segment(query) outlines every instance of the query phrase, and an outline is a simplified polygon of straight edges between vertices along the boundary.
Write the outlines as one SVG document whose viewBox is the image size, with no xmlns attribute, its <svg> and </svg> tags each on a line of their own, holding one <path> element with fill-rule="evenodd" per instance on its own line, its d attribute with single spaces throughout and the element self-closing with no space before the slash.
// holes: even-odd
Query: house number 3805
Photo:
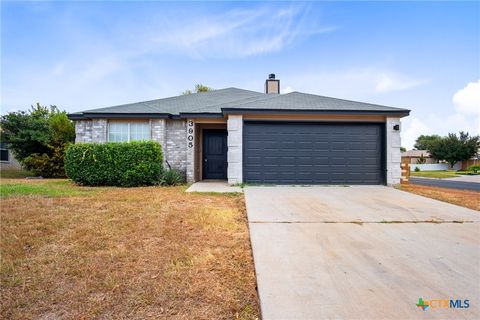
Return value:
<svg viewBox="0 0 480 320">
<path fill-rule="evenodd" d="M 187 142 L 188 148 L 192 148 L 194 144 L 193 143 L 194 138 L 193 134 L 194 132 L 193 125 L 194 127 L 194 122 L 191 120 L 189 120 L 187 124 L 188 127 L 187 132 L 187 136 L 188 144 Z"/>
</svg>

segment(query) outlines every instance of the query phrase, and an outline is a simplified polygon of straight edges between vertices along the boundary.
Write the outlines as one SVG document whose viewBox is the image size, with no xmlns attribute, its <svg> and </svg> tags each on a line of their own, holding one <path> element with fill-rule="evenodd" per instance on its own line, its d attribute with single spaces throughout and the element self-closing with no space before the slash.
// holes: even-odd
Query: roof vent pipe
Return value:
<svg viewBox="0 0 480 320">
<path fill-rule="evenodd" d="M 269 73 L 268 78 L 265 82 L 265 93 L 268 94 L 279 94 L 280 92 L 280 80 L 276 79 L 275 78 L 275 74 L 270 74 Z"/>
</svg>

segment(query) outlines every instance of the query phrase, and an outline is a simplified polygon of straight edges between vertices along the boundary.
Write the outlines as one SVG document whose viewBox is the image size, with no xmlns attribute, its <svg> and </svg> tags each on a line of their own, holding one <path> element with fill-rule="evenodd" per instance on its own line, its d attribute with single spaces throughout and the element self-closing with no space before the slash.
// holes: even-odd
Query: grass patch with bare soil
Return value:
<svg viewBox="0 0 480 320">
<path fill-rule="evenodd" d="M 2 179 L 2 183 L 0 185 L 0 197 L 31 196 L 53 197 L 72 196 L 77 196 L 91 194 L 102 189 L 98 188 L 80 187 L 70 181 L 62 179 L 36 179 L 32 180 Z"/>
<path fill-rule="evenodd" d="M 458 175 L 456 171 L 441 170 L 429 171 L 416 171 L 412 170 L 410 174 L 415 177 L 440 178 L 438 179 L 449 178 L 458 177 Z"/>
<path fill-rule="evenodd" d="M 76 319 L 97 317 L 134 319 L 155 318 L 194 319 L 254 319 L 259 317 L 255 278 L 245 213 L 243 196 L 187 194 L 183 192 L 183 187 L 108 188 L 88 188 L 75 186 L 64 180 L 20 181 L 22 191 L 29 185 L 38 187 L 35 192 L 11 192 L 1 200 L 1 314 L 3 318 L 21 319 L 56 318 Z M 8 185 L 12 189 L 13 181 L 3 180 L 2 184 Z"/>
<path fill-rule="evenodd" d="M 480 211 L 480 192 L 467 190 L 461 190 L 438 187 L 428 186 L 409 184 L 405 184 L 398 187 L 402 190 L 427 197 L 446 202 L 461 206 Z"/>
</svg>

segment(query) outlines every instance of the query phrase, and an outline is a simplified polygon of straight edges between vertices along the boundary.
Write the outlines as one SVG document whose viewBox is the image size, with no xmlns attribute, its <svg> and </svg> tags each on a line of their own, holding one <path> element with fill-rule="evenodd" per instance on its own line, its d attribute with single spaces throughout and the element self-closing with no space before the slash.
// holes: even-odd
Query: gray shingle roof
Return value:
<svg viewBox="0 0 480 320">
<path fill-rule="evenodd" d="M 80 116 L 94 116 L 98 114 L 159 114 L 177 116 L 181 114 L 196 113 L 221 114 L 227 110 L 243 110 L 294 111 L 321 111 L 346 112 L 350 111 L 360 112 L 401 113 L 408 114 L 409 110 L 367 103 L 346 100 L 298 92 L 276 95 L 268 95 L 263 93 L 235 88 L 227 88 L 203 93 L 199 93 L 166 98 L 97 109 L 89 110 L 71 115 L 72 118 Z"/>
<path fill-rule="evenodd" d="M 233 88 L 227 88 L 208 92 L 177 96 L 141 102 L 122 105 L 96 109 L 84 111 L 84 113 L 163 113 L 177 115 L 183 112 L 192 112 L 198 109 L 202 109 L 213 110 L 209 112 L 221 112 L 221 109 L 216 106 L 251 98 L 265 96 L 265 94 L 257 92 Z"/>
</svg>

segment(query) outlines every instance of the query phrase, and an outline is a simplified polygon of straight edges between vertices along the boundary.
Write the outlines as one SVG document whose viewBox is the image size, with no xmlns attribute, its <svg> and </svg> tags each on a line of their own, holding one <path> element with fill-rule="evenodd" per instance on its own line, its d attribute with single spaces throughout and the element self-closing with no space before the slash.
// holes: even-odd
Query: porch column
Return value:
<svg viewBox="0 0 480 320">
<path fill-rule="evenodd" d="M 400 118 L 386 117 L 386 158 L 387 180 L 387 185 L 391 186 L 400 183 L 401 175 L 401 154 L 400 150 L 401 144 L 401 139 L 400 135 L 401 125 Z"/>
<path fill-rule="evenodd" d="M 195 139 L 195 123 L 193 119 L 187 119 L 187 139 L 186 143 L 187 147 L 187 152 L 186 175 L 187 183 L 191 183 L 195 182 L 195 154 L 196 150 Z"/>
<path fill-rule="evenodd" d="M 229 115 L 227 120 L 228 140 L 228 151 L 227 156 L 228 166 L 227 175 L 229 184 L 235 184 L 243 182 L 243 144 L 243 115 Z"/>
</svg>

